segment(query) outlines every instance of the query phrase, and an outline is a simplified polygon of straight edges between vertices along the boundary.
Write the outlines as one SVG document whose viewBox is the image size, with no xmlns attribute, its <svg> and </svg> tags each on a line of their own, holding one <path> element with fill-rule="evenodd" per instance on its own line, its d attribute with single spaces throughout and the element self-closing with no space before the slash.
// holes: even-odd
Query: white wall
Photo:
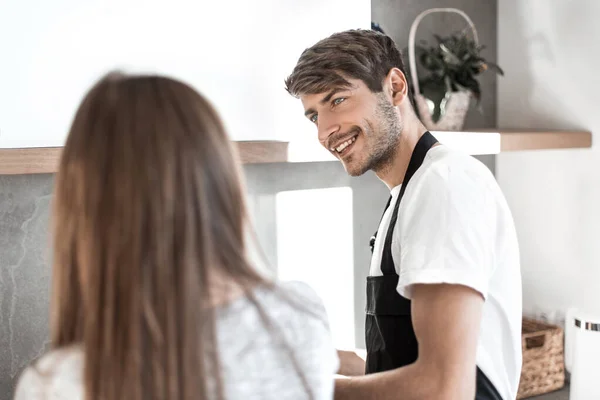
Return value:
<svg viewBox="0 0 600 400">
<path fill-rule="evenodd" d="M 302 51 L 320 39 L 340 30 L 370 27 L 370 0 L 235 0 L 219 1 L 181 0 L 112 0 L 92 1 L 70 0 L 32 0 L 10 2 L 0 10 L 0 43 L 2 66 L 0 77 L 0 148 L 62 146 L 77 107 L 83 96 L 97 79 L 110 70 L 121 69 L 127 72 L 165 74 L 185 81 L 206 95 L 219 112 L 233 140 L 290 140 L 312 137 L 313 127 L 303 115 L 301 104 L 284 90 L 284 80 L 292 71 Z"/>
<path fill-rule="evenodd" d="M 522 255 L 524 305 L 525 313 L 536 310 L 563 311 L 572 305 L 600 315 L 600 170 L 600 148 L 590 149 L 508 153 L 497 157 L 497 178 L 507 197 L 516 219 Z M 503 128 L 571 128 L 591 130 L 594 134 L 600 130 L 600 49 L 597 42 L 600 37 L 600 0 L 499 0 L 498 5 L 498 62 L 505 70 L 505 76 L 498 79 L 498 125 Z"/>
</svg>

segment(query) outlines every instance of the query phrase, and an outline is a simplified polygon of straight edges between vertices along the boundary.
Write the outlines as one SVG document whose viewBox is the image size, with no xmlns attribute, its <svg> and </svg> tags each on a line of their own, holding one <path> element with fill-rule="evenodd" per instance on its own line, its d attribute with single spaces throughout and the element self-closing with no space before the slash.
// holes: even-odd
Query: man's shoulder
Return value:
<svg viewBox="0 0 600 400">
<path fill-rule="evenodd" d="M 433 149 L 429 158 L 429 164 L 432 170 L 437 172 L 446 171 L 451 171 L 460 174 L 464 174 L 474 176 L 478 176 L 482 178 L 495 180 L 492 171 L 479 159 L 462 151 L 443 145 L 441 145 Z"/>
<path fill-rule="evenodd" d="M 405 218 L 405 223 L 421 224 L 425 218 L 422 214 L 436 215 L 439 220 L 450 216 L 455 220 L 459 218 L 464 220 L 480 219 L 485 216 L 493 219 L 499 213 L 503 214 L 509 210 L 505 197 L 492 172 L 483 162 L 469 155 L 442 145 L 431 149 L 421 168 L 415 174 L 406 190 L 406 200 L 402 206 L 404 211 L 409 217 Z"/>
<path fill-rule="evenodd" d="M 471 194 L 478 193 L 485 193 L 491 191 L 495 194 L 501 194 L 495 177 L 491 170 L 480 160 L 468 154 L 446 146 L 442 145 L 431 149 L 423 165 L 415 176 L 416 186 L 419 186 L 423 191 L 432 190 L 436 193 L 441 193 L 445 191 L 452 192 L 458 191 Z"/>
</svg>

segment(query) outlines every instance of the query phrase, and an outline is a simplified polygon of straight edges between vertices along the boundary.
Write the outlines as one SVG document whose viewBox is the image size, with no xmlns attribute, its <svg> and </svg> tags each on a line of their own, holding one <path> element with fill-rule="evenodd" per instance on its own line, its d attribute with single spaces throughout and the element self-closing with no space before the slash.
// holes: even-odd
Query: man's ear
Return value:
<svg viewBox="0 0 600 400">
<path fill-rule="evenodd" d="M 385 80 L 388 85 L 388 89 L 391 95 L 393 105 L 398 106 L 407 98 L 408 94 L 408 85 L 406 77 L 404 73 L 400 69 L 396 68 L 392 68 L 388 73 Z"/>
</svg>

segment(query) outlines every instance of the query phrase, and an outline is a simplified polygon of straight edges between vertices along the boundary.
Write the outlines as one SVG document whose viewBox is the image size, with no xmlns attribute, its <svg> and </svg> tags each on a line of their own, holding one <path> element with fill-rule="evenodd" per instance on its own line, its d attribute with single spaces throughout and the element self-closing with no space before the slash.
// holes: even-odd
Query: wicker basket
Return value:
<svg viewBox="0 0 600 400">
<path fill-rule="evenodd" d="M 524 317 L 522 331 L 522 347 L 523 363 L 517 399 L 521 399 L 558 390 L 563 387 L 565 382 L 563 330 L 557 326 L 530 319 Z"/>
</svg>

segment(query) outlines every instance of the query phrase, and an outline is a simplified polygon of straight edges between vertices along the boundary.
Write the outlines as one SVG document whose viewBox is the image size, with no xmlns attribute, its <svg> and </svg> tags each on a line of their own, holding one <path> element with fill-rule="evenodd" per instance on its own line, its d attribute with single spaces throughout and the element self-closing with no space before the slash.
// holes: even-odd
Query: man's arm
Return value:
<svg viewBox="0 0 600 400">
<path fill-rule="evenodd" d="M 476 366 L 476 352 L 484 298 L 476 291 L 463 285 L 434 284 L 430 285 L 419 284 L 412 287 L 412 317 L 414 329 L 419 345 L 419 357 L 415 363 L 395 370 L 347 379 L 336 380 L 335 400 L 368 399 L 378 400 L 397 399 L 408 400 L 419 399 L 462 400 L 475 398 Z"/>
<path fill-rule="evenodd" d="M 365 371 L 365 359 L 359 355 L 356 351 L 337 350 L 338 357 L 340 362 L 340 366 L 337 374 L 345 376 L 359 376 L 364 375 Z"/>
</svg>

